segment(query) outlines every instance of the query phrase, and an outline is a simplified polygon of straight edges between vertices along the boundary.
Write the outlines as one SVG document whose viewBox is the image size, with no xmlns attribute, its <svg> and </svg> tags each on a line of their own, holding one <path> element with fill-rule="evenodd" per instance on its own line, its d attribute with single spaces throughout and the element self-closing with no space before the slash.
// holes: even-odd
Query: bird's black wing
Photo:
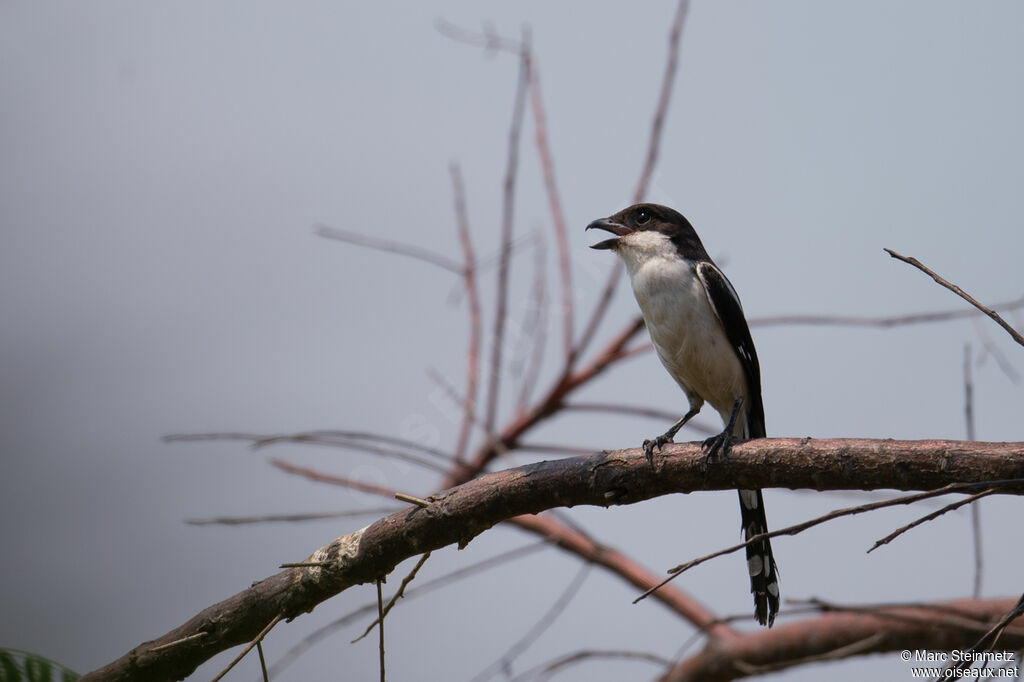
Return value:
<svg viewBox="0 0 1024 682">
<path fill-rule="evenodd" d="M 759 362 L 746 319 L 737 293 L 722 271 L 712 261 L 701 261 L 696 264 L 696 273 L 703 284 L 714 312 L 722 324 L 727 337 L 742 365 L 747 382 L 750 404 L 747 408 L 749 438 L 760 438 L 766 436 L 765 419 L 762 399 Z"/>
</svg>

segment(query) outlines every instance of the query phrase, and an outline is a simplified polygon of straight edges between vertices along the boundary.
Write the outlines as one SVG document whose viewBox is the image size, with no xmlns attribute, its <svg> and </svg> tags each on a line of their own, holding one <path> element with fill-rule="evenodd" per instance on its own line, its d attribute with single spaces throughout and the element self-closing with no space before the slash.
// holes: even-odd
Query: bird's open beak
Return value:
<svg viewBox="0 0 1024 682">
<path fill-rule="evenodd" d="M 616 222 L 608 218 L 603 218 L 592 222 L 587 226 L 586 230 L 595 229 L 601 229 L 612 233 L 616 235 L 614 238 L 602 241 L 590 247 L 594 249 L 613 249 L 617 247 L 619 238 L 632 233 L 633 229 Z"/>
</svg>

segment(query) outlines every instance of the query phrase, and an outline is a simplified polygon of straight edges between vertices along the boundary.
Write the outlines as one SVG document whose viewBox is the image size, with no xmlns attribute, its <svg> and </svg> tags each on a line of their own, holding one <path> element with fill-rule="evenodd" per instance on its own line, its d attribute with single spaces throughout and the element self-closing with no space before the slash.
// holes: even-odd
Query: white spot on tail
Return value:
<svg viewBox="0 0 1024 682">
<path fill-rule="evenodd" d="M 739 495 L 745 508 L 752 510 L 758 509 L 757 493 L 753 490 L 739 490 Z"/>
<path fill-rule="evenodd" d="M 777 583 L 773 581 L 767 585 L 767 591 L 773 596 L 777 598 L 779 595 L 779 588 Z"/>
<path fill-rule="evenodd" d="M 756 576 L 760 574 L 763 569 L 763 561 L 761 557 L 756 555 L 748 558 L 748 569 L 750 576 Z"/>
</svg>

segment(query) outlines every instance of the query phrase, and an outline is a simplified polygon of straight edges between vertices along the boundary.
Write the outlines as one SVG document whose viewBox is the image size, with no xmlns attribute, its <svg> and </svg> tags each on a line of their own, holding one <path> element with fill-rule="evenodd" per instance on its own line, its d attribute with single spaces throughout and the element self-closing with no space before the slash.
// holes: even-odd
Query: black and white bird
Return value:
<svg viewBox="0 0 1024 682">
<path fill-rule="evenodd" d="M 642 444 L 650 460 L 655 450 L 672 441 L 679 429 L 700 411 L 706 400 L 718 412 L 727 428 L 720 434 L 705 441 L 709 456 L 727 452 L 732 439 L 762 438 L 766 436 L 759 363 L 740 300 L 733 286 L 709 256 L 689 221 L 674 209 L 655 204 L 636 204 L 609 217 L 591 222 L 586 229 L 601 229 L 616 235 L 591 247 L 615 251 L 624 263 L 658 358 L 687 396 L 690 409 L 665 433 Z M 769 539 L 746 546 L 747 560 L 758 623 L 771 627 L 780 604 L 777 571 Z M 768 531 L 761 490 L 739 490 L 742 526 L 746 539 Z"/>
</svg>

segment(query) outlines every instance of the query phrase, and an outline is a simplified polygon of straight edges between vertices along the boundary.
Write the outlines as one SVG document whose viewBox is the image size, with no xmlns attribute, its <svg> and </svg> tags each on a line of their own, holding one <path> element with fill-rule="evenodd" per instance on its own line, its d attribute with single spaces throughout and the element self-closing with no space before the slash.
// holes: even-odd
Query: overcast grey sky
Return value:
<svg viewBox="0 0 1024 682">
<path fill-rule="evenodd" d="M 626 206 L 640 170 L 676 3 L 426 2 L 7 2 L 0 5 L 0 505 L 3 543 L 0 644 L 42 653 L 85 673 L 372 518 L 289 525 L 195 527 L 185 518 L 330 510 L 379 505 L 379 500 L 288 476 L 269 465 L 274 457 L 427 495 L 438 480 L 407 467 L 334 451 L 292 447 L 253 451 L 238 443 L 163 444 L 162 434 L 226 430 L 275 433 L 336 427 L 389 433 L 424 423 L 449 447 L 456 436 L 428 368 L 461 387 L 468 322 L 456 276 L 435 267 L 318 238 L 313 224 L 337 226 L 424 246 L 459 259 L 447 164 L 461 163 L 478 251 L 491 254 L 498 241 L 500 194 L 516 69 L 515 59 L 454 43 L 434 30 L 438 17 L 475 29 L 486 21 L 508 36 L 529 23 L 542 81 L 556 169 L 570 228 L 577 307 L 588 311 L 604 281 L 610 255 L 589 250 L 585 224 Z M 789 313 L 888 315 L 964 307 L 958 299 L 881 250 L 884 246 L 919 258 L 987 303 L 1021 296 L 1024 8 L 1019 2 L 693 2 L 684 32 L 675 92 L 650 197 L 686 213 L 740 292 L 749 318 Z M 887 330 L 755 327 L 770 435 L 963 438 L 963 346 L 974 348 L 978 438 L 1020 441 L 1022 390 L 984 349 L 987 342 L 1022 374 L 1021 350 L 990 322 L 960 322 Z M 912 508 L 837 523 L 776 543 L 784 596 L 849 601 L 952 598 L 969 594 L 973 574 L 968 514 L 952 514 L 869 556 L 871 542 L 920 513 Z M 388 654 L 393 679 L 467 679 L 496 659 L 540 617 L 577 571 L 576 561 L 551 550 L 402 606 L 390 616 Z M 594 533 L 658 571 L 738 538 L 734 494 L 669 497 L 622 510 L 577 509 L 571 515 Z M 691 630 L 656 605 L 630 606 L 632 591 L 594 570 L 567 613 L 515 666 L 516 671 L 579 648 L 633 648 L 671 656 Z M 985 500 L 986 596 L 1019 594 L 1020 534 L 1015 500 Z M 652 356 L 644 355 L 586 389 L 585 398 L 683 410 L 686 401 Z M 666 426 L 652 421 L 580 414 L 547 424 L 536 439 L 596 448 L 632 446 Z M 375 643 L 347 644 L 362 628 L 354 625 L 312 650 L 280 679 L 371 678 L 377 669 Z M 750 610 L 742 560 L 726 556 L 680 583 L 722 615 Z M 552 235 L 530 124 L 524 132 L 516 231 Z M 267 648 L 271 661 L 307 633 L 373 598 L 370 588 L 351 590 L 275 633 Z M 776 528 L 849 502 L 849 496 L 767 491 L 768 522 Z M 440 551 L 424 570 L 425 580 L 530 539 L 498 528 L 461 551 Z M 895 656 L 879 656 L 828 669 L 840 679 L 907 674 Z M 646 679 L 655 670 L 634 663 L 579 667 L 559 679 Z M 534 258 L 525 248 L 516 262 L 512 316 L 522 320 Z M 623 285 L 602 332 L 620 327 L 637 309 Z M 784 675 L 791 680 L 819 679 L 820 666 Z M 209 678 L 230 656 L 221 656 L 196 677 Z M 230 679 L 253 679 L 249 660 Z"/>
</svg>

